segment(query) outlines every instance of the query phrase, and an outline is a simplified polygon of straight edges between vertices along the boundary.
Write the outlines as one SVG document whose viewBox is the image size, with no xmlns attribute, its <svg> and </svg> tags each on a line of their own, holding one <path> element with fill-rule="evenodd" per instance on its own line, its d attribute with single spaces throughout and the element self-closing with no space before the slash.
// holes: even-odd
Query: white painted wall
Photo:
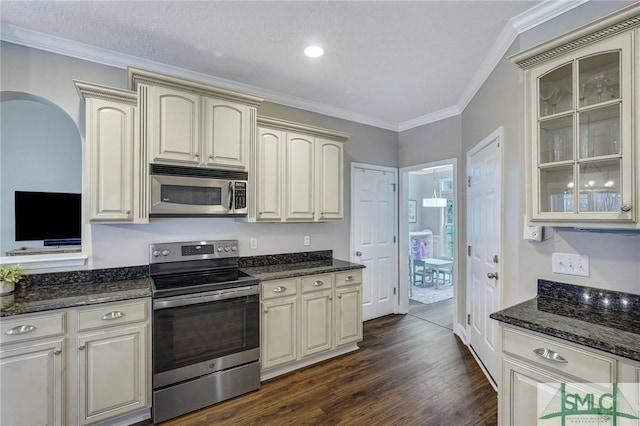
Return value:
<svg viewBox="0 0 640 426">
<path fill-rule="evenodd" d="M 238 222 L 229 218 L 189 218 L 153 219 L 149 225 L 86 225 L 84 230 L 90 256 L 88 267 L 93 269 L 148 264 L 148 244 L 165 241 L 181 241 L 204 238 L 236 238 L 240 240 L 240 256 L 332 249 L 335 257 L 349 260 L 350 196 L 349 162 L 357 162 L 396 167 L 398 154 L 398 134 L 394 132 L 266 102 L 258 108 L 259 114 L 346 132 L 352 135 L 345 145 L 344 190 L 345 219 L 338 222 L 315 224 L 251 224 Z M 84 108 L 72 82 L 76 79 L 125 88 L 127 83 L 126 70 L 101 65 L 3 42 L 0 86 L 3 91 L 20 91 L 40 96 L 60 106 L 78 125 L 80 129 L 84 128 Z M 249 250 L 249 238 L 258 237 L 258 250 Z M 311 246 L 303 246 L 303 235 L 311 235 Z M 3 210 L 2 215 L 11 214 Z"/>
</svg>

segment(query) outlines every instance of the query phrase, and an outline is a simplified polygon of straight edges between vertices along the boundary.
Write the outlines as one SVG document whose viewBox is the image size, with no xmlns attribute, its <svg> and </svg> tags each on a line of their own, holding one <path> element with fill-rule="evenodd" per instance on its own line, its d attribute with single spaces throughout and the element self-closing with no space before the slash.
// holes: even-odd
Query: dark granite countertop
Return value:
<svg viewBox="0 0 640 426">
<path fill-rule="evenodd" d="M 242 269 L 243 271 L 263 281 L 295 277 L 307 275 L 335 272 L 364 268 L 363 265 L 335 259 L 320 260 L 292 263 L 286 263 L 264 266 L 259 266 Z"/>
<path fill-rule="evenodd" d="M 593 288 L 539 280 L 538 285 L 538 297 L 491 314 L 490 318 L 515 326 L 544 334 L 634 360 L 640 362 L 640 295 L 636 295 Z"/>
<path fill-rule="evenodd" d="M 151 296 L 151 282 L 148 276 L 148 267 L 133 267 L 131 268 L 119 268 L 85 271 L 75 271 L 71 272 L 27 275 L 17 286 L 12 299 L 3 301 L 3 306 L 0 310 L 0 317 L 6 317 L 23 314 L 82 306 Z"/>
</svg>

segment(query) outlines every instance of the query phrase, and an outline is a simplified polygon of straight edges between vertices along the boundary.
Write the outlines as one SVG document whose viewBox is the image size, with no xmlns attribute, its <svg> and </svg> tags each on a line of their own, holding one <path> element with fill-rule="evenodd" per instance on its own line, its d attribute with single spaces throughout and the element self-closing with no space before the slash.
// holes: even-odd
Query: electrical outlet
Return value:
<svg viewBox="0 0 640 426">
<path fill-rule="evenodd" d="M 585 255 L 565 253 L 552 253 L 552 272 L 563 274 L 581 276 L 589 276 L 589 257 Z"/>
<path fill-rule="evenodd" d="M 306 235 L 304 237 L 304 246 L 310 246 L 311 242 L 310 244 L 310 236 Z"/>
<path fill-rule="evenodd" d="M 250 248 L 253 249 L 257 249 L 257 238 L 251 238 L 250 241 Z"/>
</svg>

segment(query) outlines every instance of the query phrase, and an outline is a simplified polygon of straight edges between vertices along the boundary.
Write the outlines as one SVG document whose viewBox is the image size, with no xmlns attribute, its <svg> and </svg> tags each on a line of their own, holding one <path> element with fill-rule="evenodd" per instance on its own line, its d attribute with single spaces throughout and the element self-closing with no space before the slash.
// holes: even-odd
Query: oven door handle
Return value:
<svg viewBox="0 0 640 426">
<path fill-rule="evenodd" d="M 237 298 L 254 295 L 258 295 L 260 292 L 260 286 L 248 286 L 202 294 L 191 294 L 182 296 L 178 296 L 165 299 L 154 300 L 153 307 L 154 310 L 166 309 L 176 307 L 185 306 L 229 299 Z"/>
</svg>

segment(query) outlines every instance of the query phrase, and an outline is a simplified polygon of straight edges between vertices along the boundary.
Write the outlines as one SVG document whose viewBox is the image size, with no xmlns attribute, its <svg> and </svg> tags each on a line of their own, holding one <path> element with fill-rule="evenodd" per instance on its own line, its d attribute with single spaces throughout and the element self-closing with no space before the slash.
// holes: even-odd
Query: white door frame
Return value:
<svg viewBox="0 0 640 426">
<path fill-rule="evenodd" d="M 350 171 L 350 261 L 353 263 L 359 263 L 358 258 L 355 254 L 356 248 L 356 238 L 354 234 L 354 228 L 353 224 L 356 220 L 353 207 L 354 181 L 352 177 L 356 168 L 374 170 L 393 174 L 395 182 L 398 182 L 398 168 L 362 163 L 351 162 Z M 392 283 L 396 293 L 394 299 L 394 313 L 399 313 L 399 296 L 401 292 L 398 288 L 398 256 L 396 252 L 393 278 L 396 277 L 396 281 Z M 394 219 L 393 221 L 396 225 L 394 232 L 396 236 L 396 251 L 398 247 L 397 237 L 398 209 L 398 191 L 396 187 L 395 192 L 394 203 Z"/>
<path fill-rule="evenodd" d="M 471 172 L 470 167 L 471 157 L 492 143 L 496 138 L 499 140 L 500 158 L 500 213 L 503 220 L 505 216 L 503 199 L 504 187 L 504 165 L 505 159 L 503 147 L 504 147 L 504 127 L 500 126 L 475 146 L 468 151 L 466 155 L 466 176 L 470 176 Z M 467 260 L 466 265 L 466 310 L 469 315 L 472 311 L 471 305 L 472 299 L 472 293 L 471 264 Z M 466 246 L 470 245 L 471 237 L 471 216 L 469 213 L 469 207 L 471 204 L 471 194 L 468 189 L 466 192 Z M 500 261 L 497 267 L 498 277 L 503 277 L 504 241 L 504 235 L 503 228 L 501 225 L 500 230 L 500 253 L 498 253 Z M 489 374 L 482 363 L 478 358 L 473 350 L 470 350 L 473 356 L 492 386 L 497 390 L 497 386 L 501 377 L 494 378 Z M 463 340 L 466 345 L 470 347 L 471 329 L 471 325 L 468 320 L 465 329 L 466 336 Z M 502 282 L 498 287 L 499 308 L 503 308 L 503 297 Z M 501 353 L 502 340 L 500 333 L 498 333 L 496 352 Z M 498 375 L 501 371 L 498 367 Z"/>
<path fill-rule="evenodd" d="M 460 237 L 458 217 L 458 208 L 459 204 L 458 199 L 458 158 L 449 159 L 400 168 L 400 197 L 401 201 L 400 205 L 399 218 L 399 252 L 398 256 L 399 262 L 399 280 L 400 284 L 399 297 L 400 302 L 399 309 L 399 313 L 407 313 L 409 304 L 409 282 L 406 278 L 410 273 L 408 264 L 409 260 L 408 255 L 408 251 L 400 248 L 409 247 L 409 241 L 408 220 L 404 219 L 408 217 L 408 177 L 410 172 L 443 165 L 453 165 L 452 175 L 454 180 L 453 190 L 454 208 L 454 226 L 456 235 L 454 241 L 454 252 L 453 279 L 452 283 L 454 291 L 453 314 L 454 333 L 461 328 L 457 321 L 458 315 L 458 285 L 459 281 L 458 266 L 459 254 L 458 250 Z M 425 194 L 425 196 L 431 196 L 431 194 Z M 405 276 L 405 280 L 400 278 Z"/>
</svg>

